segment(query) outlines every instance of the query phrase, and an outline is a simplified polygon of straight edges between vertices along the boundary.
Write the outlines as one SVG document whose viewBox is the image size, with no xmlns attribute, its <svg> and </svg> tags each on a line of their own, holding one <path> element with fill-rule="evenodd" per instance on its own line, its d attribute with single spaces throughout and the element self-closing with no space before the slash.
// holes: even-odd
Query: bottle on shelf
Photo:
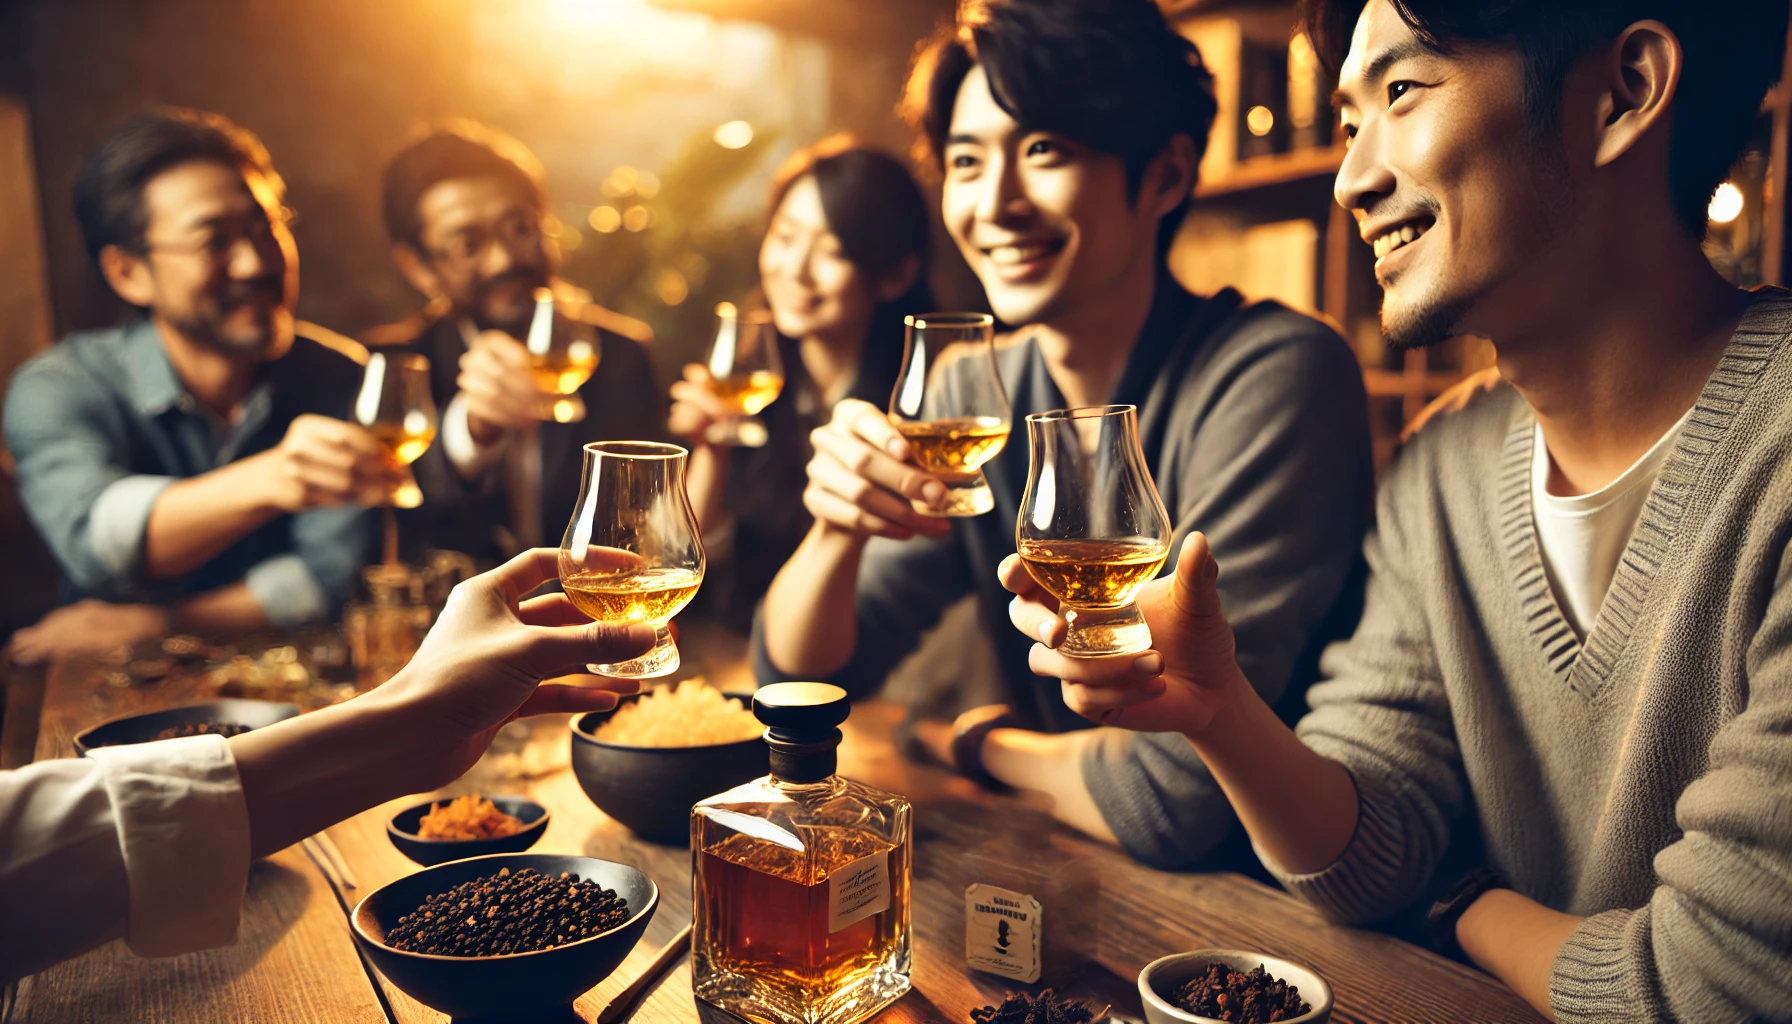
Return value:
<svg viewBox="0 0 1792 1024">
<path fill-rule="evenodd" d="M 900 998 L 910 988 L 910 902 L 913 841 L 911 804 L 904 798 L 836 775 L 837 749 L 849 707 L 845 690 L 821 683 L 779 683 L 759 689 L 753 711 L 767 727 L 771 775 L 698 802 L 691 814 L 691 843 L 694 866 L 693 986 L 697 997 L 756 1024 L 855 1024 Z"/>
</svg>

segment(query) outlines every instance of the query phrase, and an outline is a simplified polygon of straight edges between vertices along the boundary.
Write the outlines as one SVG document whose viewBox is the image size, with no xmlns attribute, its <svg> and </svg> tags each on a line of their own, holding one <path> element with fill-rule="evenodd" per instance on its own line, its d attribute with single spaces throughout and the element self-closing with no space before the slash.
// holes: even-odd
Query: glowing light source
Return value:
<svg viewBox="0 0 1792 1024">
<path fill-rule="evenodd" d="M 1727 224 L 1735 220 L 1744 208 L 1744 197 L 1738 188 L 1730 182 L 1726 181 L 1717 188 L 1711 200 L 1708 211 L 1710 222 L 1721 224 Z"/>
<path fill-rule="evenodd" d="M 665 268 L 656 276 L 655 291 L 657 296 L 666 306 L 678 306 L 688 297 L 689 291 L 688 283 L 684 276 L 675 269 Z"/>
<path fill-rule="evenodd" d="M 740 149 L 750 144 L 754 136 L 754 130 L 747 121 L 737 120 L 724 123 L 716 128 L 713 139 L 720 146 L 727 149 Z"/>
<path fill-rule="evenodd" d="M 612 233 L 618 230 L 622 224 L 622 216 L 618 210 L 608 205 L 602 205 L 593 209 L 588 217 L 588 223 L 594 231 L 605 234 Z"/>
<path fill-rule="evenodd" d="M 636 193 L 643 198 L 652 199 L 658 194 L 661 184 L 659 178 L 650 171 L 643 171 L 639 173 L 635 189 Z"/>
<path fill-rule="evenodd" d="M 579 229 L 571 224 L 563 224 L 558 241 L 559 248 L 565 252 L 570 252 L 579 248 L 583 240 L 583 234 Z"/>
<path fill-rule="evenodd" d="M 1275 121 L 1274 113 L 1268 108 L 1260 105 L 1251 107 L 1246 113 L 1246 124 L 1251 133 L 1256 136 L 1265 136 L 1273 129 Z"/>
<path fill-rule="evenodd" d="M 619 166 L 609 175 L 602 187 L 604 194 L 613 198 L 627 196 L 635 191 L 639 182 L 639 172 L 631 166 Z"/>
<path fill-rule="evenodd" d="M 640 232 L 646 229 L 651 223 L 651 212 L 647 207 L 637 204 L 629 207 L 622 215 L 623 226 L 630 232 Z"/>
</svg>

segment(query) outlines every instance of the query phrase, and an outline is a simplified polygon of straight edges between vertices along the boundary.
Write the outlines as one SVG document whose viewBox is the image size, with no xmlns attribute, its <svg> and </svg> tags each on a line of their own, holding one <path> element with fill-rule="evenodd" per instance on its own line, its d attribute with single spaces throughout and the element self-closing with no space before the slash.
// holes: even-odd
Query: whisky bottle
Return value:
<svg viewBox="0 0 1792 1024">
<path fill-rule="evenodd" d="M 906 799 L 836 775 L 838 744 L 849 707 L 844 689 L 820 683 L 781 683 L 759 689 L 753 709 L 766 728 L 772 774 L 697 803 L 691 817 L 694 887 L 693 989 L 698 998 L 757 1024 L 855 1024 L 900 998 L 910 987 L 910 898 L 913 809 Z"/>
</svg>

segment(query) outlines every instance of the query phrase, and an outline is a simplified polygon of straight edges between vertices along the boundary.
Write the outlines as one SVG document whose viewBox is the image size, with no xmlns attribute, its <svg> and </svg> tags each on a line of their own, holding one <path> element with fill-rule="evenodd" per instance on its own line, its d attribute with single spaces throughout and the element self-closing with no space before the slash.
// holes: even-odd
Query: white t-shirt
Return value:
<svg viewBox="0 0 1792 1024">
<path fill-rule="evenodd" d="M 1552 462 L 1539 424 L 1535 431 L 1532 476 L 1533 513 L 1540 551 L 1554 595 L 1576 633 L 1584 639 L 1598 613 L 1650 491 L 1680 431 L 1691 414 L 1691 409 L 1635 463 L 1608 485 L 1585 495 L 1558 497 L 1547 492 Z"/>
</svg>

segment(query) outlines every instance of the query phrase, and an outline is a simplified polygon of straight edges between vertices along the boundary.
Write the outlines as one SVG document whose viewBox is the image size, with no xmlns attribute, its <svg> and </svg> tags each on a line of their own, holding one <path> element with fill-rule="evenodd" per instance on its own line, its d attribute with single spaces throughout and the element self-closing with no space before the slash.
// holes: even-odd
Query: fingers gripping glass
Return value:
<svg viewBox="0 0 1792 1024">
<path fill-rule="evenodd" d="M 648 653 L 625 662 L 590 666 L 593 672 L 621 678 L 652 678 L 670 674 L 680 666 L 680 656 L 667 623 L 695 596 L 705 572 L 705 557 L 685 486 L 686 449 L 674 445 L 644 442 L 598 442 L 585 445 L 581 493 L 560 548 L 559 578 L 570 601 L 592 620 L 609 625 L 647 624 L 656 628 L 656 645 Z"/>
<path fill-rule="evenodd" d="M 1031 468 L 1016 528 L 1017 551 L 1032 576 L 1057 599 L 1070 628 L 1058 651 L 1070 656 L 1087 657 L 1141 652 L 1151 647 L 1151 634 L 1133 599 L 1139 589 L 1156 576 L 1167 557 L 1171 532 L 1169 518 L 1145 462 L 1139 439 L 1136 406 L 1119 405 L 1054 411 L 1027 416 Z"/>
<path fill-rule="evenodd" d="M 580 422 L 586 417 L 587 409 L 578 391 L 590 378 L 599 364 L 601 353 L 596 333 L 589 325 L 556 315 L 553 294 L 548 288 L 540 288 L 534 293 L 535 309 L 525 342 L 532 375 L 542 399 L 536 413 L 538 419 L 561 423 Z"/>
<path fill-rule="evenodd" d="M 423 501 L 422 493 L 409 466 L 429 448 L 437 434 L 437 411 L 431 395 L 429 362 L 424 356 L 408 354 L 390 355 L 377 352 L 370 354 L 354 409 L 355 420 L 369 431 L 383 448 L 388 466 L 397 479 L 386 495 L 386 505 L 402 508 L 417 508 Z"/>
<path fill-rule="evenodd" d="M 916 501 L 913 508 L 925 514 L 967 518 L 992 510 L 995 503 L 981 467 L 1001 453 L 1010 435 L 1012 414 L 994 359 L 993 318 L 987 314 L 933 313 L 906 317 L 905 355 L 889 408 L 889 420 L 908 441 L 916 463 L 939 478 L 948 490 L 946 500 L 939 509 Z"/>
<path fill-rule="evenodd" d="M 757 311 L 741 312 L 731 303 L 723 302 L 717 308 L 718 327 L 708 357 L 709 391 L 731 411 L 729 416 L 712 424 L 704 437 L 712 444 L 762 448 L 768 441 L 768 431 L 757 415 L 780 396 L 785 380 L 778 337 L 769 312 Z"/>
</svg>

